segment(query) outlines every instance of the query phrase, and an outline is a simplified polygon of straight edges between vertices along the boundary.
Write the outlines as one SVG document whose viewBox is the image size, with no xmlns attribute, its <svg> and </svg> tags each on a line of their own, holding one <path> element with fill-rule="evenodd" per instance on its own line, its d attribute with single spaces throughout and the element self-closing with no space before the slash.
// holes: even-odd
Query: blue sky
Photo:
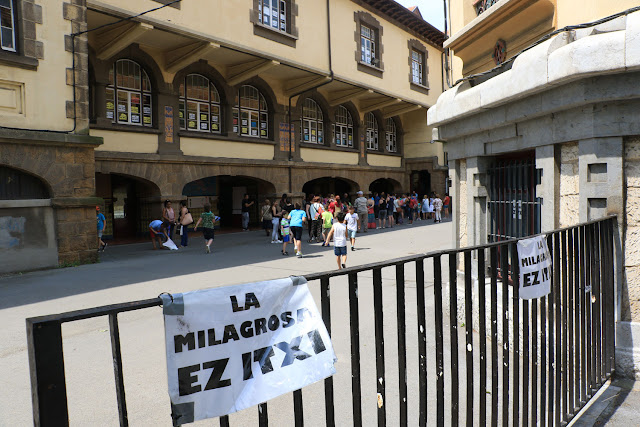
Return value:
<svg viewBox="0 0 640 427">
<path fill-rule="evenodd" d="M 406 7 L 413 6 L 418 6 L 424 19 L 432 25 L 444 32 L 444 23 L 443 0 L 395 0 L 399 3 Z"/>
</svg>

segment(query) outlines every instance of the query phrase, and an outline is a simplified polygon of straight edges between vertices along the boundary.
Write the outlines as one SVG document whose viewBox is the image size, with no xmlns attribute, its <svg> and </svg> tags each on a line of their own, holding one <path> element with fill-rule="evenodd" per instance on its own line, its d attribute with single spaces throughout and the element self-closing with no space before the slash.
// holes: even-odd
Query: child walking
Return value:
<svg viewBox="0 0 640 427">
<path fill-rule="evenodd" d="M 355 207 L 350 205 L 349 209 L 349 213 L 345 217 L 346 224 L 347 228 L 347 233 L 350 240 L 351 248 L 352 251 L 355 251 L 355 239 L 357 231 L 358 225 L 358 215 L 355 211 Z M 384 202 L 386 205 L 386 200 Z"/>
<path fill-rule="evenodd" d="M 202 223 L 203 227 L 203 236 L 206 242 L 205 253 L 210 253 L 210 247 L 214 239 L 214 229 L 215 215 L 211 211 L 211 204 L 204 204 L 204 211 L 201 215 L 196 224 L 194 228 L 194 232 L 197 231 L 198 226 Z"/>
<path fill-rule="evenodd" d="M 286 248 L 290 240 L 290 225 L 288 217 L 287 219 L 288 213 L 285 209 L 282 212 L 282 218 L 280 221 L 280 233 L 282 236 L 282 241 L 283 243 L 282 248 L 282 252 L 281 250 L 283 256 L 287 256 L 289 255 Z"/>
<path fill-rule="evenodd" d="M 321 216 L 322 220 L 323 232 L 322 231 L 323 237 L 323 241 L 322 246 L 325 246 L 325 242 L 328 236 L 333 224 L 333 214 L 329 211 L 325 209 L 322 214 Z"/>
<path fill-rule="evenodd" d="M 347 227 L 345 223 L 345 216 L 344 212 L 339 212 L 336 217 L 337 221 L 333 225 L 325 241 L 325 246 L 329 246 L 329 241 L 333 236 L 334 242 L 334 253 L 337 257 L 338 269 L 346 268 L 347 254 Z"/>
</svg>

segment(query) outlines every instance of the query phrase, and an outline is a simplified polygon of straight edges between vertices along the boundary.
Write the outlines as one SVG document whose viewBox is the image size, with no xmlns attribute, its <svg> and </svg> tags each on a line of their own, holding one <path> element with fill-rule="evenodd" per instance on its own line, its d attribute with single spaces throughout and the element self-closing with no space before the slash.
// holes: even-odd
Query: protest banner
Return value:
<svg viewBox="0 0 640 427">
<path fill-rule="evenodd" d="M 552 263 L 545 236 L 538 236 L 531 238 L 521 240 L 517 242 L 518 259 L 520 272 L 519 285 L 519 298 L 528 300 L 542 297 L 550 293 L 552 272 Z"/>
<path fill-rule="evenodd" d="M 291 278 L 188 292 L 180 294 L 162 294 L 165 328 L 168 386 L 175 426 L 202 419 L 221 416 L 253 406 L 288 392 L 296 390 L 333 375 L 336 358 L 329 335 L 303 277 Z"/>
</svg>

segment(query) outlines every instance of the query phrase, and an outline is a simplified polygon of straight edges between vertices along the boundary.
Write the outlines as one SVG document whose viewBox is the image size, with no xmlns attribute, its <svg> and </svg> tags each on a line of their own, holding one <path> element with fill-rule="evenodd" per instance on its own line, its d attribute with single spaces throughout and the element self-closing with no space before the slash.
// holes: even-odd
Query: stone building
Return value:
<svg viewBox="0 0 640 427">
<path fill-rule="evenodd" d="M 311 194 L 395 191 L 444 192 L 447 171 L 442 143 L 433 143 L 425 112 L 442 92 L 442 33 L 423 20 L 416 8 L 413 12 L 390 0 L 295 1 L 245 0 L 212 3 L 146 0 L 8 0 L 0 4 L 3 19 L 0 58 L 0 266 L 0 272 L 96 260 L 95 205 L 100 204 L 107 219 L 106 237 L 124 239 L 144 234 L 149 221 L 160 216 L 162 200 L 187 200 L 195 215 L 206 200 L 222 218 L 221 227 L 235 226 L 239 219 L 239 198 L 246 192 L 259 201 L 286 193 L 295 199 Z M 258 221 L 257 208 L 251 221 Z"/>
<path fill-rule="evenodd" d="M 638 176 L 640 157 L 640 16 L 637 1 L 593 2 L 537 0 L 467 1 L 452 1 L 450 14 L 451 36 L 444 44 L 450 54 L 448 79 L 455 84 L 442 95 L 428 113 L 428 124 L 435 127 L 434 138 L 444 142 L 448 154 L 454 212 L 454 239 L 460 247 L 547 231 L 612 214 L 618 215 L 622 245 L 621 283 L 618 289 L 616 358 L 618 373 L 637 376 L 640 359 L 640 284 Z M 494 208 L 506 200 L 514 211 Z M 607 18 L 594 25 L 567 27 Z"/>
</svg>

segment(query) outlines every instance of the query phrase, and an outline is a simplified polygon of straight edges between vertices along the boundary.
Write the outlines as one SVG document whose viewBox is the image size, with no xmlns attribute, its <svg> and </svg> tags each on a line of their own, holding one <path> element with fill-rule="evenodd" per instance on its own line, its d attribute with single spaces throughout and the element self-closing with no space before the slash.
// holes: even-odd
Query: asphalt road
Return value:
<svg viewBox="0 0 640 427">
<path fill-rule="evenodd" d="M 178 292 L 300 275 L 334 269 L 336 265 L 332 248 L 303 244 L 304 258 L 282 257 L 279 245 L 272 245 L 261 231 L 217 236 L 211 254 L 205 254 L 202 237 L 193 237 L 188 248 L 175 252 L 151 250 L 151 243 L 109 247 L 98 264 L 0 277 L 0 426 L 23 426 L 33 424 L 26 342 L 25 318 L 115 303 L 156 297 L 161 292 Z M 108 324 L 105 317 L 64 324 L 63 331 L 68 400 L 71 424 L 81 426 L 114 426 L 118 423 Z M 152 308 L 119 315 L 129 419 L 132 426 L 171 426 L 170 407 L 167 393 L 163 322 L 161 308 Z M 416 222 L 389 230 L 376 230 L 358 236 L 355 252 L 348 252 L 348 267 L 420 253 L 450 248 L 452 244 L 451 223 Z M 335 278 L 331 283 L 333 342 L 338 359 L 334 381 L 337 425 L 351 425 L 351 396 L 349 312 L 346 278 Z M 372 272 L 359 273 L 360 332 L 364 425 L 374 425 L 377 405 Z M 387 395 L 385 400 L 388 424 L 398 425 L 398 385 L 395 268 L 383 268 L 384 321 Z M 406 286 L 406 326 L 410 425 L 417 423 L 418 405 L 417 380 L 418 364 L 415 283 L 415 267 L 409 264 L 405 268 Z M 322 383 L 317 383 L 303 390 L 305 425 L 324 425 L 324 393 Z M 431 285 L 431 263 L 426 263 L 428 378 L 434 379 L 433 291 Z M 293 425 L 293 404 L 291 394 L 269 402 L 269 417 L 272 425 Z M 253 408 L 231 415 L 231 425 L 257 425 L 258 409 Z M 430 420 L 435 414 L 435 381 L 429 380 L 428 392 Z M 310 282 L 309 286 L 319 306 L 319 282 Z M 464 391 L 461 387 L 461 414 L 465 410 Z M 203 421 L 195 425 L 218 425 L 218 421 Z M 445 349 L 449 346 L 445 332 Z"/>
</svg>

